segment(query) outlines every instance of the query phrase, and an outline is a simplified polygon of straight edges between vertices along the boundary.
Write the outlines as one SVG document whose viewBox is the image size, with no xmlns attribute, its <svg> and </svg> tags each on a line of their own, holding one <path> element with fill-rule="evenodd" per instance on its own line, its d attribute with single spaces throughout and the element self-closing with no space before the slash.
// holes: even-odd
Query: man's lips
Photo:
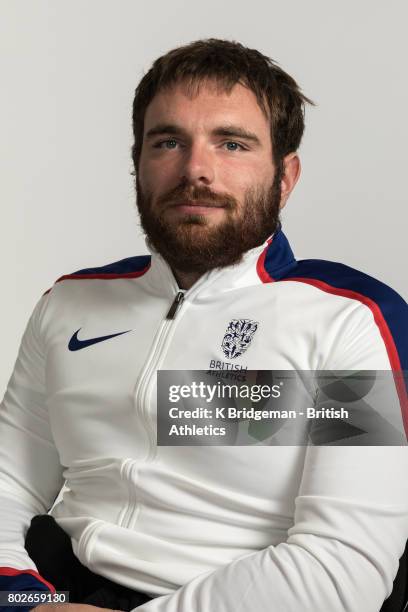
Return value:
<svg viewBox="0 0 408 612">
<path fill-rule="evenodd" d="M 200 200 L 196 201 L 179 201 L 171 204 L 171 206 L 176 206 L 174 207 L 180 206 L 199 207 L 220 208 L 224 208 L 225 206 L 221 204 L 219 204 L 212 202 L 207 202 L 204 200 Z"/>
<path fill-rule="evenodd" d="M 182 201 L 170 204 L 169 208 L 174 209 L 180 212 L 188 213 L 203 214 L 207 214 L 219 209 L 223 209 L 226 207 L 223 205 L 217 204 L 213 202 L 208 203 L 204 201 Z"/>
</svg>

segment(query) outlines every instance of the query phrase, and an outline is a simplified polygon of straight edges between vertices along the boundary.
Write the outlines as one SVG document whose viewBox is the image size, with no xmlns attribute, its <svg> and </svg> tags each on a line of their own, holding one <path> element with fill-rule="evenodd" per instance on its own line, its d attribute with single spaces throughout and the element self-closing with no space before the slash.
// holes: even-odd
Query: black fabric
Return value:
<svg viewBox="0 0 408 612">
<path fill-rule="evenodd" d="M 132 609 L 152 599 L 145 594 L 120 585 L 94 573 L 80 563 L 73 552 L 70 538 L 50 515 L 37 515 L 32 520 L 26 535 L 25 546 L 28 553 L 36 565 L 40 575 L 55 586 L 57 591 L 69 591 L 69 603 L 81 603 L 128 612 Z"/>
<path fill-rule="evenodd" d="M 398 572 L 395 579 L 392 593 L 385 601 L 379 612 L 403 612 L 406 610 L 405 606 L 408 602 L 408 541 L 405 550 L 400 560 Z"/>
</svg>

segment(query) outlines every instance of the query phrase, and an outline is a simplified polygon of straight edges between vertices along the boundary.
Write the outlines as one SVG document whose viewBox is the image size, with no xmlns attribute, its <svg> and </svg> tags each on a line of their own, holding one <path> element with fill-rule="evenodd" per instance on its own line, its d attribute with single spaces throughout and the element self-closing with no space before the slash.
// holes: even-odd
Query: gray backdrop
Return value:
<svg viewBox="0 0 408 612">
<path fill-rule="evenodd" d="M 407 198 L 405 193 L 408 90 L 406 75 L 408 5 L 405 1 L 345 0 L 240 1 L 124 0 L 0 0 L 1 94 L 0 101 L 1 231 L 0 252 L 2 264 L 0 398 L 10 375 L 23 329 L 36 300 L 61 275 L 83 267 L 102 265 L 144 251 L 135 211 L 130 157 L 131 137 L 131 104 L 135 86 L 154 58 L 176 45 L 202 37 L 234 38 L 275 58 L 319 105 L 307 112 L 307 129 L 301 152 L 303 175 L 284 212 L 284 227 L 298 258 L 313 257 L 343 261 L 385 281 L 407 298 L 406 250 Z"/>
</svg>

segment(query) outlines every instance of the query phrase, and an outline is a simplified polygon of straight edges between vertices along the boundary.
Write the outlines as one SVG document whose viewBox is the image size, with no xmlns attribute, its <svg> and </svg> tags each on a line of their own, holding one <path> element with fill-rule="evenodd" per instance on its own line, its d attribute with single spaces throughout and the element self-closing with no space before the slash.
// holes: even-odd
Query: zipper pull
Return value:
<svg viewBox="0 0 408 612">
<path fill-rule="evenodd" d="M 170 308 L 166 316 L 166 319 L 170 319 L 170 320 L 174 319 L 178 311 L 184 300 L 184 293 L 183 291 L 179 291 L 176 295 L 174 300 L 170 307 Z"/>
</svg>

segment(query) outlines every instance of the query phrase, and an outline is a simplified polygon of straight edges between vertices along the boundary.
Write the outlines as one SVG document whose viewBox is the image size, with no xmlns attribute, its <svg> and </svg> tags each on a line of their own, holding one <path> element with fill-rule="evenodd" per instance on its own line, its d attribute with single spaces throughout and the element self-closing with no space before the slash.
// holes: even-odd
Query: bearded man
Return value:
<svg viewBox="0 0 408 612">
<path fill-rule="evenodd" d="M 176 48 L 157 60 L 138 86 L 133 107 L 134 146 L 132 150 L 140 218 L 151 254 L 65 275 L 39 300 L 26 330 L 16 365 L 1 408 L 0 485 L 2 520 L 0 544 L 1 590 L 37 594 L 70 591 L 70 603 L 63 609 L 78 612 L 98 607 L 146 612 L 224 612 L 304 610 L 341 612 L 403 609 L 405 581 L 392 586 L 408 534 L 407 450 L 406 446 L 293 446 L 256 444 L 251 446 L 158 446 L 156 434 L 156 378 L 158 370 L 380 370 L 400 372 L 408 366 L 407 305 L 391 288 L 342 264 L 315 260 L 296 261 L 280 226 L 279 215 L 300 175 L 298 150 L 303 133 L 305 97 L 292 77 L 260 52 L 230 41 L 209 39 Z M 400 380 L 395 391 L 401 406 L 399 421 L 408 428 L 406 384 Z M 234 353 L 224 340 L 232 331 L 245 334 L 245 346 Z M 52 505 L 65 480 L 63 497 Z M 42 608 L 40 599 L 25 606 Z"/>
</svg>

